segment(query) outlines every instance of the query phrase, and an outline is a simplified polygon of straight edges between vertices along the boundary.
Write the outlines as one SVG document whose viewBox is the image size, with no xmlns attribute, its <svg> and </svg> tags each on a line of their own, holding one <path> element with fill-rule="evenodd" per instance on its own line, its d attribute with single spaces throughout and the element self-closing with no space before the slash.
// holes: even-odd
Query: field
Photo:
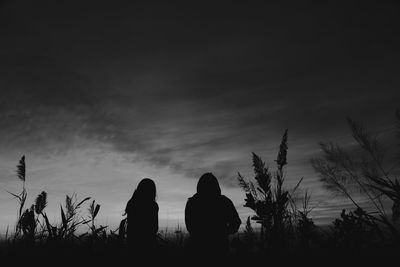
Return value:
<svg viewBox="0 0 400 267">
<path fill-rule="evenodd" d="M 138 261 L 147 261 L 146 265 L 157 264 L 191 265 L 220 263 L 232 265 L 261 265 L 275 264 L 284 265 L 305 263 L 309 265 L 318 264 L 382 264 L 387 261 L 395 260 L 400 249 L 400 232 L 399 228 L 400 206 L 400 184 L 398 178 L 385 169 L 385 164 L 381 162 L 375 140 L 354 121 L 349 122 L 353 135 L 366 155 L 351 159 L 338 145 L 326 144 L 320 145 L 326 157 L 312 160 L 312 164 L 321 177 L 327 188 L 340 192 L 354 202 L 354 210 L 344 210 L 331 224 L 323 228 L 316 226 L 309 215 L 312 208 L 308 207 L 311 196 L 307 192 L 300 201 L 292 197 L 303 179 L 300 179 L 294 188 L 288 189 L 284 187 L 287 149 L 287 130 L 283 135 L 276 161 L 276 170 L 272 171 L 266 166 L 261 157 L 254 153 L 252 159 L 255 177 L 251 180 L 246 180 L 238 173 L 238 184 L 244 190 L 244 205 L 254 211 L 254 216 L 250 216 L 245 223 L 245 228 L 239 232 L 230 236 L 229 253 L 217 260 L 199 250 L 189 255 L 187 248 L 189 237 L 185 230 L 180 228 L 170 231 L 158 231 L 158 248 L 144 253 L 139 253 L 128 246 L 126 240 L 126 220 L 121 221 L 120 226 L 115 230 L 96 224 L 96 217 L 100 211 L 100 205 L 89 197 L 78 199 L 76 195 L 66 196 L 64 205 L 60 209 L 60 222 L 50 222 L 46 214 L 47 192 L 39 194 L 30 208 L 25 208 L 27 192 L 25 188 L 26 174 L 25 157 L 21 158 L 17 167 L 17 176 L 22 182 L 22 191 L 18 194 L 11 193 L 17 200 L 19 204 L 17 225 L 3 239 L 0 244 L 0 258 L 14 265 L 106 265 L 125 264 L 142 266 Z M 376 210 L 368 212 L 361 208 L 352 196 L 351 186 L 356 186 L 359 192 L 364 193 Z M 385 208 L 382 204 L 383 198 L 392 202 L 391 214 L 387 214 Z M 77 231 L 83 226 L 90 230 L 84 233 Z M 83 206 L 88 214 L 81 216 Z M 360 159 L 364 160 L 363 165 L 355 162 Z M 255 229 L 252 220 L 259 226 Z M 365 161 L 368 155 L 371 160 Z"/>
<path fill-rule="evenodd" d="M 105 266 L 119 264 L 124 265 L 128 263 L 133 266 L 146 266 L 138 263 L 145 260 L 147 266 L 160 264 L 185 265 L 199 265 L 220 263 L 217 259 L 208 257 L 200 253 L 201 257 L 194 258 L 188 255 L 186 249 L 187 235 L 180 232 L 175 233 L 171 232 L 160 236 L 159 249 L 151 252 L 147 255 L 138 255 L 127 246 L 125 241 L 116 235 L 111 234 L 94 237 L 90 236 L 65 240 L 53 240 L 46 238 L 37 239 L 34 243 L 29 243 L 22 239 L 16 240 L 3 240 L 0 245 L 0 255 L 3 264 L 7 262 L 13 266 L 43 265 L 48 266 L 60 265 L 65 266 L 93 266 L 98 265 Z M 364 243 L 356 243 L 356 240 L 348 240 L 346 244 L 321 234 L 318 239 L 306 246 L 298 243 L 285 244 L 284 248 L 273 247 L 265 248 L 258 242 L 257 237 L 260 233 L 252 233 L 240 232 L 231 238 L 229 255 L 220 260 L 225 264 L 238 266 L 262 264 L 269 265 L 273 264 L 286 265 L 298 264 L 317 265 L 324 263 L 325 265 L 352 264 L 359 266 L 361 264 L 383 264 L 397 258 L 397 254 L 400 248 L 398 241 L 392 240 Z"/>
</svg>

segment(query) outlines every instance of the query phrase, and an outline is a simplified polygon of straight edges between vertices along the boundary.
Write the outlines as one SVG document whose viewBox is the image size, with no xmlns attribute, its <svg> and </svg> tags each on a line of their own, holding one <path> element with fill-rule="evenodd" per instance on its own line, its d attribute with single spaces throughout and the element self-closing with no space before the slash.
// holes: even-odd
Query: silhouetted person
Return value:
<svg viewBox="0 0 400 267">
<path fill-rule="evenodd" d="M 205 173 L 200 178 L 197 185 L 197 193 L 188 199 L 185 210 L 185 219 L 186 227 L 190 235 L 189 244 L 190 253 L 201 257 L 200 259 L 206 257 L 225 256 L 228 252 L 229 246 L 228 235 L 236 233 L 241 223 L 239 216 L 231 200 L 225 196 L 221 194 L 221 190 L 216 177 L 211 173 Z"/>
<path fill-rule="evenodd" d="M 154 252 L 157 248 L 158 217 L 159 206 L 156 202 L 156 187 L 154 181 L 148 178 L 145 178 L 140 181 L 131 198 L 128 202 L 125 211 L 127 215 L 127 238 L 129 247 L 134 250 L 133 255 L 136 256 L 142 256 Z"/>
</svg>

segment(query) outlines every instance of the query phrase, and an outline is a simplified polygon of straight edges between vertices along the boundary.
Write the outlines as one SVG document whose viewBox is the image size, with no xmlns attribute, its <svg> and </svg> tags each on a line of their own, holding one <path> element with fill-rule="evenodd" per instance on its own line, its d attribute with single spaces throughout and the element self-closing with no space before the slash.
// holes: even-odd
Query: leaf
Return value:
<svg viewBox="0 0 400 267">
<path fill-rule="evenodd" d="M 87 231 L 86 233 L 84 233 L 80 235 L 79 234 L 79 238 L 80 238 L 84 237 L 88 235 Z"/>
<path fill-rule="evenodd" d="M 296 192 L 300 185 L 303 180 L 304 177 L 303 176 L 292 190 L 292 193 L 290 194 L 294 194 Z"/>
<path fill-rule="evenodd" d="M 95 216 L 93 216 L 95 207 L 94 204 L 95 204 L 95 200 L 93 200 L 90 204 L 88 210 L 91 217 L 93 218 Z"/>
<path fill-rule="evenodd" d="M 85 202 L 90 199 L 92 198 L 90 197 L 86 197 L 86 198 L 82 200 L 82 201 L 77 204 L 76 208 L 78 208 Z"/>
<path fill-rule="evenodd" d="M 91 220 L 82 220 L 77 223 L 78 224 L 87 224 L 91 222 Z"/>
<path fill-rule="evenodd" d="M 52 228 L 51 224 L 50 224 L 47 216 L 45 213 L 41 215 L 44 217 L 47 229 L 48 232 L 50 237 L 53 235 L 53 231 L 51 230 Z"/>
<path fill-rule="evenodd" d="M 61 210 L 61 214 L 62 222 L 64 229 L 67 229 L 68 223 L 67 219 L 66 218 L 65 214 L 61 205 L 60 206 Z"/>
<path fill-rule="evenodd" d="M 22 200 L 20 196 L 10 192 L 6 190 L 5 191 L 13 196 L 18 199 L 20 200 L 18 201 L 22 201 Z"/>
<path fill-rule="evenodd" d="M 21 194 L 21 198 L 20 205 L 19 213 L 20 215 L 22 211 L 25 203 L 25 201 L 26 203 L 27 193 L 24 187 L 23 190 Z"/>
<path fill-rule="evenodd" d="M 96 204 L 96 207 L 94 211 L 93 218 L 91 219 L 94 219 L 98 213 L 100 208 L 100 205 L 98 204 Z"/>
</svg>

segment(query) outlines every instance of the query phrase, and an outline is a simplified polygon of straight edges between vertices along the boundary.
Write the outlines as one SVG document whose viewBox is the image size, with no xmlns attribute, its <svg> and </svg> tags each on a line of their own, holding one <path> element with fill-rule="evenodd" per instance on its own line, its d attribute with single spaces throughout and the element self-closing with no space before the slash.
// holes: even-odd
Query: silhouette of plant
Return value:
<svg viewBox="0 0 400 267">
<path fill-rule="evenodd" d="M 81 205 L 90 199 L 89 196 L 78 202 L 75 192 L 72 196 L 67 195 L 65 201 L 64 208 L 60 205 L 61 215 L 61 224 L 52 225 L 49 220 L 45 212 L 45 209 L 47 205 L 47 193 L 44 191 L 37 196 L 34 203 L 30 208 L 23 211 L 27 196 L 27 191 L 25 187 L 26 175 L 26 171 L 25 156 L 22 156 L 17 167 L 17 176 L 23 183 L 22 191 L 19 195 L 6 191 L 18 199 L 19 204 L 18 217 L 14 239 L 16 239 L 21 236 L 28 240 L 33 242 L 37 238 L 47 238 L 60 240 L 65 239 L 76 238 L 75 232 L 79 226 L 84 224 L 89 226 L 91 237 L 100 235 L 100 233 L 104 236 L 107 226 L 101 226 L 97 227 L 95 224 L 95 219 L 100 209 L 100 205 L 93 200 L 89 207 L 89 219 L 84 219 L 79 215 L 80 211 Z M 88 234 L 85 234 L 80 236 L 83 237 Z"/>
<path fill-rule="evenodd" d="M 311 161 L 313 167 L 319 174 L 322 182 L 328 190 L 342 194 L 350 200 L 358 210 L 362 210 L 355 197 L 355 190 L 359 193 L 366 197 L 375 209 L 372 213 L 364 212 L 370 219 L 380 224 L 384 224 L 397 238 L 400 238 L 400 232 L 396 229 L 395 224 L 399 221 L 400 215 L 400 184 L 398 179 L 392 171 L 400 165 L 397 159 L 392 167 L 388 167 L 391 163 L 385 161 L 385 152 L 379 143 L 378 136 L 366 130 L 357 122 L 348 117 L 347 121 L 351 130 L 352 136 L 358 145 L 357 156 L 346 150 L 339 145 L 330 142 L 326 143 L 319 143 L 324 156 L 317 158 L 313 158 Z M 390 200 L 392 203 L 392 208 L 391 217 L 387 214 L 383 200 Z M 396 111 L 398 137 L 400 140 L 400 112 Z"/>
<path fill-rule="evenodd" d="M 273 203 L 271 187 L 271 174 L 267 168 L 265 168 L 265 164 L 257 154 L 253 153 L 253 164 L 255 175 L 255 179 L 258 185 L 256 190 L 256 186 L 251 181 L 247 182 L 245 181 L 243 176 L 238 172 L 238 176 L 239 184 L 245 192 L 246 197 L 244 206 L 252 209 L 257 214 L 250 218 L 258 223 L 261 224 L 261 240 L 263 243 L 265 236 L 265 232 L 270 232 L 272 228 L 273 220 L 272 212 L 273 207 Z"/>
<path fill-rule="evenodd" d="M 25 210 L 23 214 L 21 216 L 18 223 L 18 228 L 21 229 L 23 234 L 26 239 L 30 242 L 34 241 L 36 227 L 36 223 L 34 213 L 34 205 L 32 205 L 31 208 Z"/>
<path fill-rule="evenodd" d="M 347 214 L 344 208 L 341 213 L 341 218 L 337 218 L 333 223 L 332 234 L 333 232 L 333 237 L 332 241 L 340 248 L 351 249 L 359 249 L 368 245 L 372 242 L 378 238 L 381 233 L 379 229 L 375 223 L 367 213 L 361 208 L 357 208 L 354 212 L 348 212 Z"/>
<path fill-rule="evenodd" d="M 80 225 L 85 224 L 90 221 L 79 217 L 79 209 L 83 203 L 90 199 L 90 197 L 85 198 L 79 202 L 77 201 L 77 197 L 75 193 L 72 196 L 66 195 L 65 206 L 66 213 L 61 205 L 61 217 L 62 221 L 61 224 L 56 231 L 58 237 L 61 238 L 66 238 L 66 239 L 75 237 L 75 232 Z"/>
<path fill-rule="evenodd" d="M 45 219 L 46 223 L 48 223 L 48 219 L 44 212 L 44 210 L 47 204 L 47 199 L 46 201 L 47 195 L 44 191 L 40 194 L 39 194 L 35 200 L 35 204 L 31 205 L 30 208 L 25 210 L 21 215 L 18 220 L 16 229 L 17 229 L 21 232 L 16 232 L 15 238 L 19 237 L 21 233 L 24 238 L 30 242 L 33 242 L 35 239 L 35 235 L 37 234 L 37 230 L 43 234 L 44 230 L 43 223 L 41 223 L 39 219 L 39 215 L 42 215 Z M 41 232 L 38 228 L 38 226 L 41 226 Z M 34 216 L 36 212 L 37 216 Z"/>
<path fill-rule="evenodd" d="M 317 240 L 321 237 L 317 227 L 312 219 L 309 214 L 313 210 L 309 206 L 311 196 L 306 190 L 302 203 L 302 210 L 297 210 L 297 208 L 293 209 L 297 211 L 296 216 L 296 230 L 297 236 L 299 240 L 300 246 L 306 250 L 311 248 L 312 242 Z"/>
<path fill-rule="evenodd" d="M 17 177 L 21 180 L 23 184 L 22 186 L 22 190 L 20 194 L 15 194 L 8 191 L 7 192 L 13 196 L 18 200 L 19 205 L 17 222 L 16 227 L 16 238 L 21 232 L 21 226 L 24 225 L 20 222 L 24 214 L 24 220 L 26 220 L 28 212 L 29 211 L 24 211 L 26 212 L 22 213 L 26 200 L 27 196 L 27 192 L 25 188 L 26 174 L 26 172 L 25 155 L 23 155 L 20 160 L 18 165 L 17 166 Z"/>
<path fill-rule="evenodd" d="M 244 238 L 245 242 L 249 248 L 253 247 L 255 242 L 256 242 L 256 237 L 255 232 L 251 224 L 251 219 L 249 215 L 248 218 L 247 217 L 244 233 Z"/>
<path fill-rule="evenodd" d="M 231 254 L 233 261 L 240 259 L 249 264 L 252 259 L 256 263 L 265 263 L 265 253 L 257 248 L 257 242 L 262 242 L 263 247 L 279 249 L 287 255 L 299 255 L 306 259 L 306 251 L 314 254 L 325 251 L 323 255 L 338 255 L 337 252 L 353 251 L 358 248 L 363 252 L 377 249 L 383 233 L 380 228 L 382 222 L 360 208 L 352 212 L 343 211 L 340 218 L 335 220 L 331 229 L 331 238 L 326 239 L 327 243 L 319 242 L 315 247 L 313 242 L 322 237 L 310 216 L 312 210 L 309 206 L 311 195 L 306 192 L 302 201 L 302 207 L 297 207 L 294 195 L 302 180 L 290 191 L 284 189 L 284 175 L 287 162 L 287 130 L 282 139 L 279 152 L 276 160 L 277 170 L 272 173 L 259 156 L 253 153 L 253 166 L 255 174 L 255 183 L 247 181 L 238 173 L 239 183 L 246 193 L 246 206 L 254 209 L 255 215 L 247 218 L 243 234 L 239 234 L 231 240 Z M 6 234 L 6 242 L 0 241 L 0 257 L 7 256 L 11 258 L 21 255 L 30 260 L 39 255 L 45 255 L 48 262 L 52 256 L 55 261 L 63 257 L 72 261 L 80 257 L 86 257 L 94 265 L 96 261 L 104 259 L 105 254 L 116 256 L 113 260 L 118 259 L 122 260 L 131 253 L 125 249 L 126 219 L 122 220 L 117 230 L 106 232 L 107 226 L 96 226 L 96 219 L 100 211 L 101 206 L 94 201 L 88 202 L 87 215 L 81 216 L 81 208 L 91 197 L 78 201 L 76 194 L 66 196 L 65 203 L 60 207 L 61 220 L 50 224 L 46 211 L 48 204 L 48 197 L 45 191 L 41 192 L 35 199 L 34 203 L 28 209 L 24 208 L 27 193 L 23 185 L 24 198 L 19 194 L 20 212 L 16 227 L 20 234 L 15 234 L 13 239 L 8 239 L 8 230 Z M 177 229 L 173 232 L 160 235 L 158 240 L 164 253 L 176 261 L 180 258 L 185 259 L 185 235 L 178 225 Z M 21 158 L 18 168 L 17 177 L 24 182 L 26 173 L 25 158 Z M 88 226 L 88 232 L 77 236 L 78 226 Z M 252 227 L 252 220 L 261 225 L 262 234 L 258 236 L 258 230 Z M 388 242 L 381 246 L 386 250 L 394 244 Z M 269 259 L 274 259 L 275 253 L 271 253 Z M 282 254 L 277 253 L 279 259 L 283 259 Z M 288 244 L 296 246 L 293 247 L 285 246 Z M 289 251 L 285 248 L 295 248 Z M 394 246 L 393 251 L 399 248 Z M 382 255 L 378 250 L 377 255 Z M 378 190 L 371 186 L 372 190 Z"/>
<path fill-rule="evenodd" d="M 48 235 L 51 237 L 52 237 L 52 227 L 44 210 L 46 208 L 47 204 L 47 193 L 44 191 L 37 196 L 37 197 L 35 201 L 35 212 L 38 216 L 37 220 L 36 220 L 41 226 L 42 231 L 41 232 L 42 236 L 47 230 Z M 42 216 L 44 221 L 44 224 L 40 222 L 39 217 L 40 216 Z"/>
<path fill-rule="evenodd" d="M 97 238 L 100 234 L 104 234 L 107 228 L 107 226 L 102 226 L 101 224 L 98 228 L 95 223 L 95 219 L 100 209 L 100 205 L 95 203 L 95 200 L 93 200 L 90 205 L 88 209 L 89 215 L 89 219 L 86 221 L 84 221 L 84 224 L 88 225 L 91 232 L 90 235 L 92 239 Z M 80 235 L 83 236 L 87 235 L 87 233 L 86 232 L 84 235 Z"/>
<path fill-rule="evenodd" d="M 276 161 L 277 170 L 272 173 L 262 160 L 261 157 L 252 152 L 253 167 L 255 175 L 254 179 L 257 183 L 256 185 L 251 181 L 246 181 L 242 175 L 238 172 L 238 179 L 240 187 L 244 190 L 246 197 L 244 206 L 252 209 L 256 214 L 250 218 L 261 225 L 261 230 L 260 237 L 261 245 L 265 245 L 270 246 L 274 243 L 274 247 L 280 247 L 291 228 L 295 211 L 291 210 L 291 201 L 293 200 L 291 196 L 298 188 L 302 180 L 301 178 L 291 193 L 283 188 L 283 184 L 285 179 L 285 174 L 284 169 L 287 164 L 287 138 L 288 130 L 286 130 L 282 138 Z M 270 183 L 275 182 L 273 187 Z"/>
<path fill-rule="evenodd" d="M 250 217 L 249 215 L 246 221 L 245 231 L 243 232 L 247 235 L 251 235 L 255 233 L 254 232 L 252 225 L 251 224 Z"/>
</svg>

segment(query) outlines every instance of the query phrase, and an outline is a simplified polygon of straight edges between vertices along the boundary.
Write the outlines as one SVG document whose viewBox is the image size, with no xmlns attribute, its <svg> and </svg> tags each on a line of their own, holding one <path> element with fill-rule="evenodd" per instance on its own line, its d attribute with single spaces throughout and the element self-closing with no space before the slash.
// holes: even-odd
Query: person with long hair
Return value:
<svg viewBox="0 0 400 267">
<path fill-rule="evenodd" d="M 127 203 L 125 211 L 127 215 L 127 233 L 128 245 L 140 254 L 141 253 L 151 252 L 157 249 L 158 216 L 159 207 L 156 201 L 156 186 L 153 180 L 145 178 L 140 181 L 131 198 Z"/>
<path fill-rule="evenodd" d="M 190 254 L 194 254 L 206 257 L 211 256 L 223 256 L 228 253 L 229 247 L 228 236 L 237 232 L 241 223 L 239 216 L 231 200 L 227 197 L 221 194 L 221 190 L 217 178 L 211 173 L 205 173 L 200 178 L 197 185 L 197 193 L 188 199 L 185 209 L 185 221 L 186 227 L 190 235 L 189 240 L 189 250 Z"/>
</svg>

